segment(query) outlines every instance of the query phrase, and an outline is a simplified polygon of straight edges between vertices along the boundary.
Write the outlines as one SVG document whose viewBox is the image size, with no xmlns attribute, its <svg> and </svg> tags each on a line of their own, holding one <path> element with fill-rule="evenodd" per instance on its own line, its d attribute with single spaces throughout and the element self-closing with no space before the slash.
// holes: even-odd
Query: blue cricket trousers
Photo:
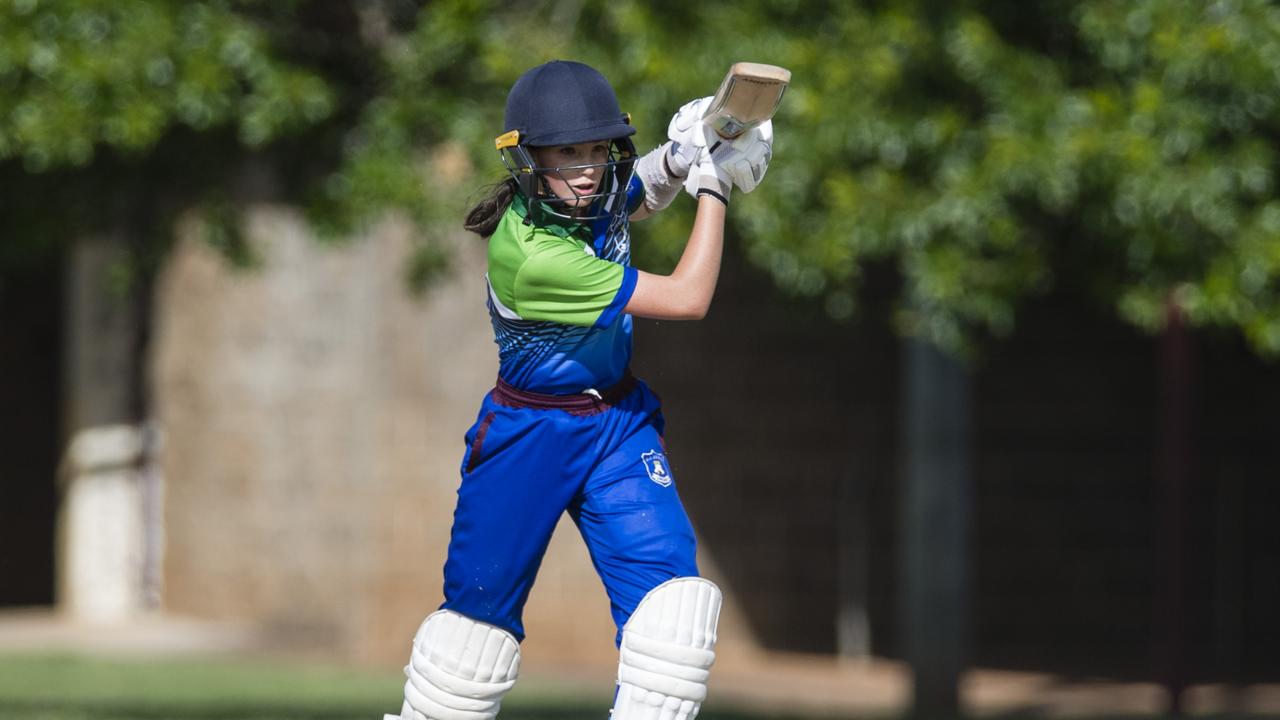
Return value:
<svg viewBox="0 0 1280 720">
<path fill-rule="evenodd" d="M 622 383 L 601 393 L 601 397 L 540 395 L 517 390 L 502 381 L 486 396 L 474 425 L 466 433 L 466 449 L 444 576 L 445 608 L 504 629 L 523 641 L 522 612 L 547 546 L 561 514 L 567 510 L 580 531 L 609 598 L 618 633 L 647 591 L 672 578 L 697 575 L 694 532 L 679 498 L 662 442 L 663 420 L 658 399 L 644 383 L 628 376 Z"/>
</svg>

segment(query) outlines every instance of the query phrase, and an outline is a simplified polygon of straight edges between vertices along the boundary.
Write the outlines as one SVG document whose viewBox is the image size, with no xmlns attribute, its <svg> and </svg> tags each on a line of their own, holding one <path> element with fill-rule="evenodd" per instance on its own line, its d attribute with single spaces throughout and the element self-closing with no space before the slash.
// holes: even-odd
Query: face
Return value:
<svg viewBox="0 0 1280 720">
<path fill-rule="evenodd" d="M 583 197 L 597 193 L 606 170 L 609 157 L 609 141 L 595 141 L 570 145 L 532 148 L 534 159 L 540 168 L 559 168 L 559 171 L 549 171 L 541 174 L 550 192 L 574 210 L 585 209 L 593 200 Z M 572 167 L 588 165 L 591 167 Z"/>
</svg>

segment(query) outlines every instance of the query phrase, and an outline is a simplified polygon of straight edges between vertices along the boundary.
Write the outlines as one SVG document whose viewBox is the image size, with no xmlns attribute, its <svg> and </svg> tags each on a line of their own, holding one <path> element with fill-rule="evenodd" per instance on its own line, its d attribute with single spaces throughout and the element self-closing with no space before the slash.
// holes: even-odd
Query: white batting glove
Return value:
<svg viewBox="0 0 1280 720">
<path fill-rule="evenodd" d="M 693 168 L 697 165 L 706 145 L 705 124 L 700 121 L 711 100 L 710 96 L 688 102 L 678 110 L 669 123 L 668 132 L 670 140 L 637 160 L 635 170 L 645 187 L 645 204 L 650 212 L 658 212 L 666 208 L 678 193 Z"/>
<path fill-rule="evenodd" d="M 701 149 L 707 147 L 707 134 L 709 130 L 701 121 L 712 100 L 711 95 L 687 103 L 678 110 L 669 123 L 668 134 L 671 144 L 666 159 L 669 168 L 676 177 L 686 177 L 693 166 L 697 163 Z"/>
<path fill-rule="evenodd" d="M 773 134 L 771 121 L 766 121 L 759 126 L 748 131 L 731 142 L 740 155 L 740 160 L 725 166 L 736 186 L 744 192 L 749 193 L 757 187 L 767 171 L 772 155 Z"/>
<path fill-rule="evenodd" d="M 772 153 L 772 130 L 770 122 L 766 122 L 731 141 L 719 139 L 710 146 L 709 151 L 700 156 L 697 164 L 684 183 L 686 191 L 695 197 L 703 190 L 713 190 L 727 202 L 729 192 L 735 185 L 745 192 L 750 192 L 756 188 L 765 175 Z"/>
<path fill-rule="evenodd" d="M 691 169 L 684 185 L 686 192 L 696 199 L 701 195 L 709 193 L 721 200 L 727 205 L 730 194 L 734 184 L 734 179 L 728 168 L 741 163 L 741 155 L 730 142 L 722 142 L 709 152 L 704 152 L 699 156 L 697 164 Z"/>
</svg>

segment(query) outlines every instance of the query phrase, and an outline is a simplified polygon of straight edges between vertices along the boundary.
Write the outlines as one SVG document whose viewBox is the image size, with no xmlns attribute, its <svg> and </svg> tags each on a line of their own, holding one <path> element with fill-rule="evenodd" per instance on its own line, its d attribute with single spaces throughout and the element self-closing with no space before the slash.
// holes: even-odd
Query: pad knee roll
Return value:
<svg viewBox="0 0 1280 720">
<path fill-rule="evenodd" d="M 415 635 L 410 662 L 406 669 L 405 702 L 401 714 L 402 720 L 493 720 L 498 713 L 502 699 L 514 684 L 518 675 L 520 654 L 518 642 L 513 635 L 495 626 L 480 622 L 449 610 L 441 610 L 431 615 L 424 621 Z"/>
<path fill-rule="evenodd" d="M 618 691 L 612 715 L 613 720 L 694 720 L 706 695 L 709 670 L 715 659 L 716 630 L 721 604 L 721 593 L 713 583 L 702 578 L 686 577 L 673 579 L 655 588 L 644 597 L 624 627 L 620 652 Z"/>
</svg>

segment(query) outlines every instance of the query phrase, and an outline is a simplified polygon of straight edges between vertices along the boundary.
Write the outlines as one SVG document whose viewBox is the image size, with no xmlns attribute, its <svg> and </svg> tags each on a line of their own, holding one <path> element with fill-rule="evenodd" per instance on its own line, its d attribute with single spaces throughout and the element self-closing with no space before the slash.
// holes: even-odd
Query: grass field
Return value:
<svg viewBox="0 0 1280 720">
<path fill-rule="evenodd" d="M 111 659 L 71 654 L 0 652 L 0 720 L 381 720 L 382 712 L 398 712 L 403 677 L 396 671 L 369 671 L 296 662 L 232 659 Z M 500 720 L 607 720 L 611 688 L 603 687 L 586 695 L 526 679 L 505 700 Z M 728 712 L 713 702 L 699 714 L 699 720 L 801 720 L 803 715 L 754 714 L 749 707 Z M 1272 717 L 1276 715 L 1196 716 L 1198 720 L 1219 720 Z M 1033 712 L 996 714 L 1001 720 L 1045 715 Z M 1161 720 L 1153 715 L 1127 715 L 1124 720 Z"/>
<path fill-rule="evenodd" d="M 66 654 L 22 654 L 0 654 L 0 720 L 381 720 L 382 712 L 398 712 L 403 677 L 397 672 L 375 672 L 294 663 L 220 660 L 114 660 Z M 521 684 L 504 701 L 502 720 L 607 720 L 609 703 L 607 687 L 594 697 L 576 698 L 536 685 Z M 722 713 L 709 709 L 698 716 L 707 720 L 751 720 L 751 715 Z"/>
<path fill-rule="evenodd" d="M 0 718 L 7 720 L 112 720 L 139 719 L 212 720 L 220 718 L 320 720 L 377 716 L 375 711 L 388 705 L 398 695 L 400 682 L 394 674 L 365 674 L 331 668 L 274 663 L 197 660 L 112 660 L 71 655 L 0 654 Z"/>
</svg>

